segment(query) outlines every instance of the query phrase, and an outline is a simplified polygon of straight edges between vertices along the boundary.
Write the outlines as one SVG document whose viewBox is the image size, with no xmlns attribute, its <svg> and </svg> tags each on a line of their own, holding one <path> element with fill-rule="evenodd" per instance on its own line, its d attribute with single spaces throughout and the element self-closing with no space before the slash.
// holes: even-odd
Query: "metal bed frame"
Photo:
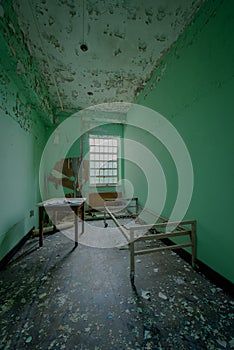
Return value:
<svg viewBox="0 0 234 350">
<path fill-rule="evenodd" d="M 191 263 L 193 268 L 195 267 L 196 251 L 196 220 L 185 220 L 178 222 L 171 222 L 159 215 L 158 215 L 147 209 L 141 208 L 138 202 L 138 197 L 131 198 L 105 199 L 104 202 L 104 226 L 107 227 L 107 214 L 112 219 L 127 241 L 130 252 L 130 279 L 132 284 L 134 285 L 135 273 L 135 256 L 140 255 L 157 252 L 170 249 L 171 250 L 179 249 L 187 247 L 191 247 Z M 136 250 L 135 244 L 139 242 L 144 242 L 157 240 L 161 240 L 164 239 L 169 239 L 169 244 L 164 246 Z M 120 223 L 120 218 L 127 218 L 125 217 L 136 218 L 140 225 L 133 224 L 128 227 L 125 225 Z M 171 238 L 177 237 L 184 236 L 188 238 L 188 243 L 175 243 L 171 241 Z M 152 223 L 148 223 L 144 220 L 140 218 L 141 213 L 144 213 L 153 218 Z M 146 233 L 141 234 L 142 229 Z"/>
</svg>

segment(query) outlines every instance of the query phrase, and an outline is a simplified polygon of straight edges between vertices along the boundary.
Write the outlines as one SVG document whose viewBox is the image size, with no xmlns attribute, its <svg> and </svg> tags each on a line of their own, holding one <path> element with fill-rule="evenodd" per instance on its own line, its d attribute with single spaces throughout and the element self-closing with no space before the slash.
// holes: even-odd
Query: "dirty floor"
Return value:
<svg viewBox="0 0 234 350">
<path fill-rule="evenodd" d="M 195 271 L 173 251 L 167 251 L 136 257 L 136 267 L 135 288 L 132 288 L 129 277 L 129 253 L 127 249 L 113 248 L 96 248 L 81 244 L 74 250 L 74 242 L 60 232 L 45 236 L 44 247 L 38 248 L 38 238 L 30 238 L 4 270 L 0 272 L 0 349 L 34 349 L 105 350 L 116 349 L 120 350 L 161 349 L 193 349 L 234 349 L 234 300 L 219 288 L 211 283 L 200 273 Z"/>
</svg>

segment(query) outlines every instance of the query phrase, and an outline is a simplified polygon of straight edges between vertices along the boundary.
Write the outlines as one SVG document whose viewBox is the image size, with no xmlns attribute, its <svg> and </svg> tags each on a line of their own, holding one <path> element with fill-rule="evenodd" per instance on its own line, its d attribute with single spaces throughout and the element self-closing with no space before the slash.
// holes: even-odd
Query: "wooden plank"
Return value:
<svg viewBox="0 0 234 350">
<path fill-rule="evenodd" d="M 134 237 L 134 242 L 137 242 L 151 240 L 167 238 L 182 236 L 190 235 L 191 233 L 190 229 L 185 231 L 174 232 L 158 233 L 151 235 L 145 235 L 135 238 Z"/>
<path fill-rule="evenodd" d="M 183 225 L 190 225 L 195 221 L 193 220 L 184 220 L 186 221 L 172 222 L 165 222 L 153 224 L 149 224 L 139 225 L 134 226 L 134 230 L 148 229 L 155 228 L 164 227 L 169 226 L 167 227 L 173 226 L 177 227 Z"/>
<path fill-rule="evenodd" d="M 112 191 L 114 192 L 94 192 L 89 194 L 89 206 L 93 208 L 102 207 L 103 209 L 104 205 L 104 200 L 111 200 L 116 199 L 120 197 L 122 197 L 122 192 L 116 192 Z"/>
<path fill-rule="evenodd" d="M 154 248 L 150 249 L 140 250 L 134 252 L 134 255 L 140 255 L 156 252 L 165 250 L 169 250 L 172 249 L 170 250 L 178 249 L 186 247 L 192 246 L 192 243 L 187 243 L 183 244 L 178 244 L 170 246 Z"/>
<path fill-rule="evenodd" d="M 113 214 L 111 212 L 107 207 L 105 207 L 106 211 L 111 217 L 124 236 L 126 238 L 127 242 L 130 242 L 130 237 L 127 230 L 121 225 L 120 224 Z"/>
</svg>

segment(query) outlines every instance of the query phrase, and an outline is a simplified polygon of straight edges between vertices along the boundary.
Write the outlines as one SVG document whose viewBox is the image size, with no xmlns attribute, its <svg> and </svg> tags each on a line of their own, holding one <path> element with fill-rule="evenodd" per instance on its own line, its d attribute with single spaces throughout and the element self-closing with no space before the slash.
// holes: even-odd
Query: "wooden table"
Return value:
<svg viewBox="0 0 234 350">
<path fill-rule="evenodd" d="M 54 215 L 58 211 L 63 211 L 67 209 L 71 208 L 74 213 L 75 231 L 75 247 L 79 246 L 78 245 L 78 216 L 80 212 L 81 214 L 82 226 L 82 234 L 84 231 L 84 206 L 86 199 L 84 198 L 54 198 L 52 199 L 46 200 L 42 202 L 38 203 L 39 213 L 39 247 L 43 246 L 43 217 L 44 211 L 53 211 Z M 55 224 L 54 222 L 54 226 L 55 228 Z"/>
</svg>

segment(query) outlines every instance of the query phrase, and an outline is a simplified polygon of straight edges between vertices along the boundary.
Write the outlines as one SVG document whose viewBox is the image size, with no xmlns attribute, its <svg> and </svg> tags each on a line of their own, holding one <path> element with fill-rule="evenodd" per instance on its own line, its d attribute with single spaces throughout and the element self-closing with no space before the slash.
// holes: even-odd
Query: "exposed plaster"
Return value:
<svg viewBox="0 0 234 350">
<path fill-rule="evenodd" d="M 4 10 L 2 6 L 0 4 L 0 17 L 3 18 L 4 16 Z"/>
<path fill-rule="evenodd" d="M 5 114 L 10 116 L 16 121 L 17 121 L 21 128 L 28 132 L 32 126 L 32 117 L 31 113 L 32 111 L 32 107 L 24 102 L 20 97 L 17 91 L 16 87 L 5 74 L 1 68 L 0 74 L 0 78 L 1 82 L 0 87 L 0 93 L 1 97 L 0 102 L 0 108 Z"/>
<path fill-rule="evenodd" d="M 29 130 L 31 125 L 30 116 L 30 110 L 34 109 L 42 117 L 44 121 L 51 123 L 53 119 L 52 109 L 49 100 L 47 90 L 38 70 L 31 56 L 25 43 L 25 39 L 21 30 L 18 25 L 18 22 L 13 9 L 8 3 L 2 3 L 1 7 L 3 8 L 4 15 L 1 19 L 0 24 L 0 51 L 2 59 L 1 60 L 1 76 L 8 76 L 8 84 L 7 89 L 5 92 L 6 85 L 1 85 L 1 89 L 6 98 L 5 102 L 6 106 L 2 103 L 1 108 L 8 108 L 7 113 L 17 120 L 23 129 Z M 17 91 L 20 91 L 21 99 Z M 10 99 L 10 108 L 8 102 L 9 102 Z"/>
<path fill-rule="evenodd" d="M 45 1 L 31 0 L 26 3 L 16 0 L 13 5 L 18 16 L 21 29 L 23 31 L 26 45 L 37 62 L 55 108 L 59 108 L 58 91 L 65 110 L 74 110 L 107 101 L 134 101 L 137 93 L 144 83 L 148 81 L 157 67 L 158 62 L 188 23 L 201 4 L 203 0 L 188 1 L 180 0 L 176 2 L 169 0 L 166 4 L 153 0 L 119 1 L 105 1 L 87 0 L 83 3 L 76 3 L 66 0 Z M 79 48 L 84 38 L 89 50 L 84 52 Z M 54 76 L 54 81 L 51 75 L 51 69 Z M 118 78 L 121 70 L 121 79 Z M 51 68 L 48 64 L 48 57 Z"/>
</svg>

